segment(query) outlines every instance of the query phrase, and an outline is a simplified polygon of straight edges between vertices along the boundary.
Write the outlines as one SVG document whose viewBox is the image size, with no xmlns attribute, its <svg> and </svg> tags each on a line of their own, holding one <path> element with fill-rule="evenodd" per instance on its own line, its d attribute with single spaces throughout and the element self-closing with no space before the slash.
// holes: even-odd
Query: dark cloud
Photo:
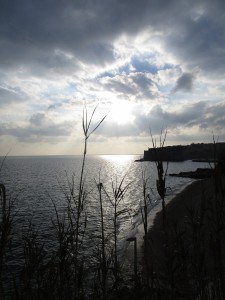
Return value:
<svg viewBox="0 0 225 300">
<path fill-rule="evenodd" d="M 135 94 L 135 88 L 136 87 L 132 86 L 132 82 L 129 82 L 129 80 L 127 76 L 120 75 L 112 78 L 108 78 L 103 84 L 106 90 L 107 90 L 121 94 L 131 95 Z"/>
<path fill-rule="evenodd" d="M 156 84 L 150 77 L 148 73 L 133 72 L 128 75 L 118 75 L 110 77 L 105 78 L 103 81 L 100 81 L 103 86 L 105 90 L 110 91 L 117 94 L 119 96 L 123 98 L 126 98 L 130 96 L 135 96 L 136 101 L 141 101 L 144 99 L 154 99 L 158 94 L 158 89 Z"/>
<path fill-rule="evenodd" d="M 1 44 L 0 53 L 0 59 L 1 65 L 5 68 L 14 68 L 23 65 L 28 66 L 33 73 L 36 68 L 60 69 L 64 69 L 70 65 L 74 65 L 74 61 L 78 58 L 84 61 L 91 61 L 96 64 L 105 62 L 112 59 L 112 47 L 105 42 L 99 42 L 93 35 L 93 25 L 96 26 L 95 20 L 99 23 L 98 19 L 91 17 L 91 14 L 96 14 L 94 8 L 92 13 L 92 6 L 75 4 L 76 6 L 70 1 L 66 2 L 58 1 L 47 1 L 29 2 L 23 1 L 19 2 L 13 1 L 1 3 L 0 22 L 1 30 L 0 40 Z M 64 56 L 63 53 L 69 53 L 71 57 Z M 95 37 L 101 33 L 96 30 Z M 54 52 L 59 48 L 61 53 Z"/>
<path fill-rule="evenodd" d="M 223 0 L 215 2 L 215 7 L 212 7 L 212 3 L 209 1 L 201 2 L 203 1 L 198 1 L 185 11 L 185 16 L 183 12 L 183 20 L 179 20 L 177 23 L 177 28 L 173 28 L 166 39 L 166 44 L 172 53 L 176 55 L 183 62 L 191 68 L 198 66 L 201 70 L 211 75 L 214 74 L 222 75 L 225 62 L 224 50 L 225 44 L 225 31 L 224 33 L 225 16 L 219 8 L 224 9 L 224 2 Z"/>
<path fill-rule="evenodd" d="M 18 1 L 2 1 L 0 13 L 0 39 L 1 45 L 0 52 L 1 66 L 14 66 L 20 64 L 42 64 L 46 66 L 57 67 L 62 63 L 69 63 L 66 58 L 57 56 L 55 60 L 50 58 L 56 48 L 69 53 L 76 59 L 93 64 L 104 64 L 115 59 L 112 42 L 123 33 L 134 35 L 145 28 L 149 28 L 154 31 L 162 33 L 162 40 L 169 52 L 179 55 L 187 64 L 194 65 L 198 64 L 202 69 L 221 69 L 224 64 L 224 56 L 225 40 L 224 25 L 225 17 L 223 13 L 224 4 L 222 0 L 213 2 L 200 0 L 196 1 L 192 0 L 187 2 L 174 0 L 166 1 L 140 0 L 108 1 L 60 1 L 44 0 L 28 2 L 24 0 Z M 46 57 L 49 62 L 47 65 L 44 62 Z"/>
<path fill-rule="evenodd" d="M 224 112 L 225 106 L 225 102 L 215 105 L 211 105 L 206 102 L 202 101 L 189 105 L 183 106 L 182 110 L 176 111 L 167 111 L 158 105 L 152 108 L 152 109 L 148 114 L 144 115 L 136 115 L 135 123 L 142 132 L 147 132 L 150 128 L 154 131 L 159 132 L 162 128 L 162 127 L 170 129 L 185 128 L 191 128 L 195 126 L 206 129 L 217 132 L 221 132 L 224 130 L 225 122 Z"/>
<path fill-rule="evenodd" d="M 188 92 L 192 91 L 193 87 L 193 83 L 195 76 L 191 73 L 183 73 L 177 80 L 176 85 L 173 90 L 173 92 L 175 92 L 179 91 L 179 90 Z"/>
<path fill-rule="evenodd" d="M 155 82 L 150 78 L 149 77 L 147 73 L 132 73 L 130 77 L 131 77 L 139 92 L 138 91 L 138 96 L 140 95 L 143 97 L 149 98 L 153 98 L 156 96 L 157 92 L 157 86 Z"/>
<path fill-rule="evenodd" d="M 200 124 L 199 123 L 201 119 L 204 114 L 205 108 L 207 104 L 206 102 L 199 102 L 197 103 L 192 104 L 194 105 L 183 106 L 182 110 L 178 111 L 167 111 L 158 105 L 151 110 L 148 115 L 149 119 L 150 125 L 152 124 L 155 130 L 158 126 L 158 131 L 162 126 L 170 128 L 183 127 L 190 128 L 194 125 Z"/>
<path fill-rule="evenodd" d="M 209 128 L 210 128 L 211 125 L 215 130 L 216 131 L 220 131 L 218 132 L 224 131 L 225 125 L 225 113 L 224 115 L 225 109 L 225 103 L 218 103 L 220 104 L 209 106 L 205 112 L 205 123 L 202 124 L 202 127 Z"/>
<path fill-rule="evenodd" d="M 61 122 L 50 118 L 51 113 L 63 113 L 66 103 L 60 99 L 67 99 L 72 106 L 79 106 L 77 101 L 72 102 L 72 96 L 91 103 L 95 102 L 98 96 L 105 98 L 104 91 L 111 92 L 118 100 L 123 99 L 147 104 L 147 100 L 156 103 L 166 98 L 168 104 L 170 100 L 169 90 L 177 73 L 173 70 L 182 70 L 183 74 L 178 78 L 173 91 L 189 92 L 178 103 L 190 99 L 190 105 L 176 111 L 176 100 L 180 94 L 175 95 L 174 106 L 169 111 L 165 109 L 162 102 L 151 110 L 147 106 L 145 114 L 135 113 L 136 119 L 131 123 L 122 125 L 106 123 L 98 130 L 105 136 L 137 136 L 148 133 L 149 127 L 160 130 L 163 125 L 169 128 L 191 128 L 195 126 L 205 129 L 212 128 L 222 132 L 224 125 L 224 104 L 211 104 L 200 100 L 205 99 L 205 95 L 201 96 L 199 91 L 204 89 L 204 83 L 218 80 L 217 91 L 222 90 L 225 64 L 225 13 L 225 1 L 195 0 L 186 1 L 168 0 L 136 0 L 94 1 L 86 0 L 82 1 L 42 0 L 36 1 L 11 0 L 0 2 L 0 79 L 2 83 L 0 89 L 0 107 L 27 101 L 27 111 L 37 108 L 42 111 L 48 108 L 48 113 L 33 113 L 26 126 L 14 120 L 1 124 L 0 131 L 2 135 L 12 135 L 23 141 L 41 141 L 53 138 L 57 141 L 58 136 L 70 136 L 72 125 L 70 121 Z M 198 85 L 199 98 L 191 98 L 191 92 L 195 92 L 194 85 Z M 202 82 L 198 83 L 192 70 L 199 70 Z M 66 82 L 74 82 L 74 89 L 65 87 Z M 171 69 L 172 79 L 168 74 L 162 72 L 166 69 Z M 161 70 L 161 87 L 159 81 L 159 70 Z M 33 102 L 40 98 L 40 103 Z M 28 91 L 30 97 L 23 91 Z M 216 100 L 220 99 L 217 93 Z M 104 100 L 111 102 L 110 98 Z"/>
</svg>

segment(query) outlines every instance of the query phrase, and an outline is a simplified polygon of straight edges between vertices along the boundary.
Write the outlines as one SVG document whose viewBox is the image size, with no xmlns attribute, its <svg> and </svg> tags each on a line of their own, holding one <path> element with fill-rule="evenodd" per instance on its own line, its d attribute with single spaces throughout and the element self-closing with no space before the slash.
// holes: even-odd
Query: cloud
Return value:
<svg viewBox="0 0 225 300">
<path fill-rule="evenodd" d="M 220 9 L 224 9 L 224 5 L 223 1 L 217 1 L 214 8 L 209 1 L 204 2 L 202 1 L 197 1 L 196 3 L 191 5 L 187 10 L 182 12 L 183 22 L 181 19 L 175 20 L 173 28 L 167 37 L 165 43 L 176 56 L 190 69 L 194 68 L 197 66 L 208 76 L 221 76 L 223 72 L 223 67 L 225 62 L 224 55 L 225 39 L 225 34 L 223 29 L 223 25 L 225 21 L 225 16 L 221 13 Z M 175 29 L 175 23 L 177 26 Z"/>
<path fill-rule="evenodd" d="M 140 129 L 141 132 L 148 132 L 150 127 L 154 132 L 159 133 L 162 128 L 166 128 L 173 131 L 178 129 L 182 131 L 182 129 L 191 129 L 195 127 L 206 130 L 206 129 L 210 132 L 214 131 L 218 133 L 223 133 L 225 124 L 225 118 L 223 112 L 225 108 L 225 102 L 217 103 L 219 104 L 211 105 L 204 101 L 200 101 L 202 102 L 197 102 L 190 105 L 186 105 L 179 109 L 169 111 L 164 109 L 158 105 L 154 106 L 147 114 L 137 114 L 135 122 L 136 126 Z"/>
<path fill-rule="evenodd" d="M 33 2 L 28 4 L 25 0 L 19 2 L 14 0 L 9 3 L 5 1 L 1 6 L 0 19 L 1 32 L 0 65 L 3 70 L 13 70 L 20 68 L 26 73 L 41 77 L 78 74 L 85 68 L 86 72 L 94 67 L 104 68 L 116 62 L 118 58 L 115 49 L 115 44 L 123 35 L 130 36 L 129 43 L 136 43 L 137 49 L 133 48 L 133 44 L 127 45 L 130 51 L 141 51 L 143 56 L 133 55 L 130 63 L 137 72 L 144 72 L 157 73 L 160 67 L 155 62 L 155 50 L 174 56 L 179 63 L 183 63 L 186 69 L 192 69 L 197 66 L 205 72 L 221 75 L 223 71 L 225 62 L 224 56 L 225 42 L 224 24 L 225 17 L 222 13 L 224 6 L 223 1 L 218 1 L 212 6 L 210 2 L 201 0 L 196 1 L 192 0 L 187 3 L 174 0 L 168 2 L 161 0 L 156 2 L 145 0 L 140 2 L 136 0 L 128 1 L 108 1 L 103 4 L 100 0 L 93 2 L 74 2 L 70 1 L 64 2 L 57 0 L 53 2 L 49 0 Z M 141 36 L 142 32 L 147 32 L 146 37 L 141 40 L 142 46 L 136 37 Z"/>
<path fill-rule="evenodd" d="M 209 106 L 205 112 L 205 116 L 204 121 L 206 122 L 202 122 L 201 127 L 204 128 L 213 128 L 214 131 L 218 133 L 224 133 L 225 123 L 225 117 L 224 113 L 225 109 L 225 102 L 223 102 L 216 105 Z"/>
<path fill-rule="evenodd" d="M 181 136 L 182 134 L 182 130 L 190 130 L 196 127 L 200 129 L 208 130 L 210 134 L 214 131 L 221 134 L 223 132 L 225 124 L 225 118 L 223 112 L 225 108 L 225 102 L 214 105 L 210 105 L 206 102 L 197 102 L 190 105 L 186 105 L 179 109 L 169 111 L 164 109 L 159 105 L 154 106 L 147 114 L 139 111 L 134 111 L 135 117 L 134 121 L 127 124 L 119 125 L 116 123 L 107 123 L 99 129 L 99 134 L 112 137 L 119 136 L 117 137 L 126 136 L 149 136 L 150 128 L 153 133 L 160 134 L 161 129 L 164 128 L 171 132 L 178 131 Z"/>
<path fill-rule="evenodd" d="M 142 109 L 132 110 L 133 118 L 128 118 L 121 124 L 117 124 L 116 119 L 106 123 L 98 132 L 105 137 L 129 136 L 130 140 L 148 134 L 149 126 L 161 129 L 163 125 L 180 132 L 181 136 L 186 135 L 195 127 L 203 132 L 211 127 L 222 133 L 224 122 L 222 114 L 224 100 L 225 34 L 224 28 L 225 20 L 225 2 L 221 0 L 212 2 L 202 0 L 178 1 L 152 0 L 78 1 L 42 0 L 36 1 L 2 1 L 0 12 L 0 114 L 2 139 L 7 134 L 24 141 L 58 140 L 62 137 L 69 137 L 71 133 L 72 120 L 81 118 L 83 101 L 93 106 L 98 102 L 104 106 L 105 111 L 110 110 L 110 106 L 119 106 L 122 102 L 129 106 L 128 115 L 135 104 Z"/>
<path fill-rule="evenodd" d="M 10 135 L 16 137 L 19 141 L 29 143 L 35 143 L 43 141 L 52 142 L 57 142 L 57 140 L 61 141 L 61 137 L 66 137 L 70 136 L 74 128 L 74 122 L 70 121 L 59 122 L 52 120 L 49 116 L 44 113 L 36 113 L 30 117 L 29 121 L 26 125 L 22 125 L 18 126 L 17 124 L 13 123 L 4 123 L 0 124 L 0 131 L 1 135 Z"/>
<path fill-rule="evenodd" d="M 99 81 L 104 89 L 113 93 L 119 97 L 124 99 L 128 98 L 132 98 L 136 101 L 141 101 L 144 99 L 155 99 L 159 94 L 158 89 L 156 83 L 152 79 L 150 74 L 146 73 L 137 72 L 133 72 L 128 75 L 123 74 L 104 78 Z"/>
<path fill-rule="evenodd" d="M 195 78 L 195 76 L 191 73 L 183 73 L 177 80 L 176 84 L 173 90 L 173 92 L 181 91 L 185 91 L 188 92 L 192 91 L 193 87 L 193 82 Z"/>
<path fill-rule="evenodd" d="M 208 124 L 208 129 L 212 125 L 212 129 L 215 128 L 215 124 L 211 121 L 215 118 L 217 111 L 216 107 L 208 107 L 207 102 L 198 102 L 191 105 L 184 106 L 178 110 L 174 111 L 174 110 L 169 111 L 164 109 L 159 105 L 156 105 L 149 111 L 147 113 L 142 111 L 132 111 L 135 117 L 133 121 L 125 124 L 118 124 L 115 122 L 104 122 L 103 126 L 99 128 L 98 133 L 107 137 L 128 137 L 149 136 L 150 130 L 159 134 L 162 128 L 166 128 L 173 131 L 178 128 L 180 129 L 184 128 L 188 128 L 190 129 L 195 126 L 202 127 L 202 123 L 203 124 L 208 121 L 207 115 L 210 110 L 214 112 L 211 117 L 211 120 Z"/>
<path fill-rule="evenodd" d="M 5 87 L 0 86 L 0 107 L 6 107 L 10 105 L 10 104 L 23 102 L 27 100 L 27 96 L 17 88 L 13 88 L 5 86 Z"/>
</svg>

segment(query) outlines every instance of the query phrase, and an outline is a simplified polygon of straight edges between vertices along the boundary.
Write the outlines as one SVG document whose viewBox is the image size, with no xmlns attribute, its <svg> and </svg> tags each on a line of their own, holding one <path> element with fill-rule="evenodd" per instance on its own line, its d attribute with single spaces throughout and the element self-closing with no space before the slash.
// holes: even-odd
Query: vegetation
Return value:
<svg viewBox="0 0 225 300">
<path fill-rule="evenodd" d="M 122 214 L 129 214 L 129 210 L 123 208 L 122 203 L 131 183 L 124 184 L 125 177 L 118 182 L 112 180 L 110 192 L 106 188 L 99 177 L 94 190 L 90 190 L 85 181 L 85 165 L 87 149 L 87 143 L 90 136 L 100 125 L 105 116 L 92 131 L 91 124 L 95 109 L 88 120 L 86 107 L 83 109 L 84 150 L 79 185 L 75 186 L 74 175 L 68 183 L 68 188 L 65 192 L 67 207 L 64 214 L 59 213 L 54 202 L 55 216 L 53 222 L 56 239 L 56 245 L 46 252 L 46 244 L 40 240 L 38 229 L 34 228 L 31 222 L 21 238 L 23 249 L 22 266 L 17 273 L 12 273 L 8 267 L 8 263 L 10 259 L 10 242 L 13 237 L 14 218 L 13 203 L 8 200 L 4 184 L 0 184 L 0 299 L 7 299 L 177 299 L 225 299 L 225 200 L 224 179 L 222 173 L 224 169 L 224 156 L 222 156 L 210 182 L 202 181 L 202 196 L 200 201 L 191 198 L 187 200 L 188 206 L 179 211 L 179 205 L 172 209 L 165 207 L 166 180 L 167 166 L 165 171 L 160 153 L 154 153 L 157 157 L 156 164 L 158 175 L 156 187 L 162 202 L 162 211 L 156 219 L 155 230 L 148 232 L 148 212 L 151 207 L 150 188 L 144 170 L 142 179 L 143 185 L 143 198 L 140 204 L 144 229 L 143 270 L 138 273 L 135 259 L 134 260 L 134 277 L 126 277 L 123 265 L 118 256 L 118 222 Z M 90 195 L 98 199 L 99 207 L 99 222 L 98 226 L 99 234 L 95 237 L 97 246 L 91 257 L 87 253 L 87 230 L 89 225 L 87 215 L 88 199 Z M 106 208 L 110 208 L 112 213 L 110 221 L 106 219 Z M 136 237 L 128 239 L 134 243 L 134 259 L 136 256 Z M 163 148 L 166 136 L 161 134 L 160 145 Z M 152 137 L 153 148 L 157 151 L 156 142 Z M 110 230 L 105 226 L 112 223 Z M 211 185 L 215 189 L 210 193 Z"/>
</svg>

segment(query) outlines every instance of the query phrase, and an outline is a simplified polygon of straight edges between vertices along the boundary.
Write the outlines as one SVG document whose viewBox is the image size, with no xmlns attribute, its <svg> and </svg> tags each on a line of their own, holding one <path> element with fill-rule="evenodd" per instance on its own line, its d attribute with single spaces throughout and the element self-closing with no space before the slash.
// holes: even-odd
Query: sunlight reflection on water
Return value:
<svg viewBox="0 0 225 300">
<path fill-rule="evenodd" d="M 0 181 L 6 185 L 7 193 L 11 199 L 16 199 L 15 204 L 17 213 L 16 218 L 17 223 L 16 232 L 17 236 L 19 237 L 26 221 L 32 220 L 43 235 L 49 241 L 54 238 L 54 230 L 51 219 L 55 219 L 54 202 L 60 212 L 65 211 L 66 205 L 66 198 L 63 192 L 62 187 L 66 190 L 69 182 L 74 174 L 75 186 L 79 183 L 80 173 L 82 162 L 82 156 L 62 156 L 60 157 L 8 157 L 5 162 L 0 177 Z M 154 162 L 135 162 L 139 157 L 136 155 L 102 155 L 100 156 L 87 156 L 85 168 L 85 179 L 86 188 L 92 192 L 88 201 L 87 209 L 88 217 L 88 234 L 93 234 L 98 235 L 100 224 L 99 213 L 100 209 L 97 188 L 97 183 L 101 182 L 107 190 L 108 194 L 113 198 L 112 186 L 118 186 L 123 180 L 123 187 L 130 185 L 121 203 L 120 209 L 125 208 L 129 210 L 128 214 L 120 215 L 118 222 L 118 231 L 120 239 L 121 253 L 127 246 L 126 238 L 135 234 L 138 226 L 142 221 L 140 209 L 143 201 L 142 178 L 142 172 L 146 169 L 146 178 L 149 177 L 149 187 L 155 192 L 150 196 L 156 205 L 159 198 L 156 191 L 156 167 Z M 189 171 L 204 165 L 196 163 L 186 162 L 169 164 L 169 168 L 168 173 L 177 173 L 183 171 Z M 169 186 L 172 193 L 190 181 L 183 178 L 176 178 L 167 176 L 165 185 Z M 105 215 L 107 222 L 106 226 L 107 230 L 111 231 L 113 210 L 109 202 L 105 197 Z"/>
<path fill-rule="evenodd" d="M 123 166 L 127 164 L 128 163 L 130 163 L 130 161 L 134 161 L 134 159 L 135 155 L 100 155 L 101 158 L 105 160 L 109 161 L 116 164 L 117 165 L 121 166 L 121 165 Z"/>
<path fill-rule="evenodd" d="M 106 165 L 108 165 L 114 172 L 114 176 L 117 171 L 117 175 L 125 175 L 128 171 L 130 169 L 132 162 L 133 164 L 136 156 L 134 155 L 102 155 L 100 156 Z"/>
</svg>

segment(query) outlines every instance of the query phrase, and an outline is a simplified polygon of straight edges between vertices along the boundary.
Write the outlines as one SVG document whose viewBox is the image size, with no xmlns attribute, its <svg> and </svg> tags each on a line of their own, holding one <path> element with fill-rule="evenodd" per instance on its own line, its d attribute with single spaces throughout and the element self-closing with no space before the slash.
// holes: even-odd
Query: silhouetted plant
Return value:
<svg viewBox="0 0 225 300">
<path fill-rule="evenodd" d="M 101 226 L 101 237 L 100 241 L 101 245 L 101 250 L 99 254 L 100 266 L 98 269 L 98 274 L 100 285 L 102 292 L 102 299 L 106 300 L 107 290 L 107 276 L 109 268 L 107 256 L 106 251 L 105 229 L 104 211 L 103 204 L 103 196 L 104 188 L 102 182 L 98 182 L 100 183 L 97 183 L 97 187 L 99 195 L 100 212 Z"/>
<path fill-rule="evenodd" d="M 165 186 L 167 172 L 168 168 L 168 160 L 167 162 L 166 169 L 164 172 L 163 160 L 161 156 L 162 150 L 165 144 L 167 133 L 167 131 L 164 132 L 164 136 L 163 133 L 163 128 L 160 133 L 159 148 L 157 148 L 157 144 L 156 139 L 154 140 L 151 131 L 150 133 L 152 141 L 152 145 L 155 152 L 155 156 L 156 160 L 155 161 L 157 169 L 158 178 L 156 181 L 156 185 L 158 193 L 162 201 L 162 206 L 163 218 L 164 226 L 165 228 L 166 216 L 165 200 L 166 192 L 166 184 Z"/>
<path fill-rule="evenodd" d="M 148 236 L 147 238 L 148 230 L 148 222 L 149 206 L 150 208 L 152 207 L 152 203 L 150 195 L 149 178 L 146 178 L 146 170 L 142 170 L 142 187 L 143 197 L 143 201 L 140 201 L 141 210 L 143 227 L 144 227 L 144 237 L 143 235 L 144 243 L 144 257 L 145 265 L 148 265 Z M 149 287 L 149 271 L 147 267 L 146 272 L 146 286 Z"/>
<path fill-rule="evenodd" d="M 112 211 L 113 227 L 113 241 L 114 245 L 113 258 L 113 265 L 112 269 L 114 276 L 115 280 L 114 287 L 118 289 L 118 284 L 120 283 L 121 277 L 119 276 L 121 269 L 121 264 L 119 263 L 118 256 L 118 223 L 119 217 L 123 214 L 127 214 L 129 211 L 129 209 L 125 208 L 120 209 L 120 205 L 131 183 L 131 182 L 123 186 L 125 178 L 125 175 L 118 183 L 116 178 L 115 182 L 113 181 L 111 182 L 112 190 L 112 197 L 108 192 L 107 195 L 109 200 L 112 206 L 113 212 Z"/>
<path fill-rule="evenodd" d="M 6 252 L 10 242 L 10 238 L 12 230 L 13 220 L 14 216 L 12 212 L 12 206 L 10 201 L 7 201 L 6 190 L 5 185 L 1 183 L 0 186 L 0 238 L 0 295 L 3 299 L 4 298 L 5 290 L 4 292 L 3 275 L 3 271 L 5 264 L 5 260 Z"/>
<path fill-rule="evenodd" d="M 56 221 L 53 222 L 57 233 L 58 247 L 57 259 L 58 257 L 59 294 L 63 300 L 65 294 L 63 291 L 67 292 L 70 290 L 73 284 L 73 293 L 71 292 L 75 299 L 83 299 L 85 294 L 84 289 L 85 269 L 86 260 L 84 243 L 87 225 L 87 214 L 86 210 L 87 200 L 90 192 L 85 182 L 85 166 L 87 151 L 88 140 L 92 133 L 94 133 L 107 116 L 104 116 L 96 126 L 92 130 L 91 125 L 97 107 L 95 107 L 89 119 L 88 116 L 86 106 L 84 106 L 82 123 L 84 136 L 84 148 L 81 169 L 78 187 L 75 183 L 75 174 L 73 174 L 71 180 L 68 179 L 68 189 L 63 191 L 67 201 L 67 214 L 63 217 L 59 216 L 56 206 L 54 205 L 56 213 Z"/>
<path fill-rule="evenodd" d="M 152 203 L 150 195 L 149 182 L 149 178 L 146 178 L 146 170 L 143 170 L 142 173 L 142 183 L 143 189 L 142 187 L 143 197 L 143 201 L 140 202 L 142 218 L 142 220 L 144 228 L 144 235 L 146 236 L 148 232 L 148 221 L 149 205 L 151 208 L 152 204 Z"/>
<path fill-rule="evenodd" d="M 31 222 L 28 228 L 24 233 L 22 237 L 23 242 L 24 260 L 24 264 L 21 273 L 20 280 L 18 284 L 17 293 L 17 298 L 25 299 L 34 298 L 41 299 L 43 296 L 43 281 L 44 277 L 43 275 L 45 271 L 45 263 L 46 253 L 44 249 L 44 242 L 41 242 L 38 231 L 34 229 Z"/>
</svg>

